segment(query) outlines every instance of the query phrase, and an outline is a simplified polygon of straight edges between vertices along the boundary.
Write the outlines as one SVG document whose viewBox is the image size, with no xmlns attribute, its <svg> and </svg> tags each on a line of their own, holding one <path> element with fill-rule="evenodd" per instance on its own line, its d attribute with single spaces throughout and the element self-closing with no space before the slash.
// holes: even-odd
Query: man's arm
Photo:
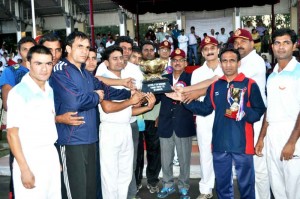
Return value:
<svg viewBox="0 0 300 199">
<path fill-rule="evenodd" d="M 55 118 L 55 122 L 57 123 L 61 123 L 69 125 L 78 126 L 85 123 L 84 119 L 85 118 L 81 116 L 77 116 L 77 113 L 79 112 L 67 112 L 65 113 L 60 115 L 56 115 Z"/>
<path fill-rule="evenodd" d="M 260 132 L 257 142 L 255 146 L 255 151 L 256 155 L 261 157 L 262 155 L 263 157 L 262 150 L 264 146 L 264 139 L 266 135 L 267 131 L 268 123 L 266 120 L 267 116 L 267 110 L 264 115 L 263 122 Z"/>
<path fill-rule="evenodd" d="M 8 84 L 4 84 L 2 87 L 2 97 L 3 107 L 6 112 L 7 110 L 7 99 L 9 91 L 12 89 L 12 86 Z"/>
<path fill-rule="evenodd" d="M 155 104 L 156 100 L 155 95 L 152 93 L 147 93 L 145 97 L 148 103 L 147 102 L 147 106 L 139 107 L 133 107 L 132 110 L 132 115 L 137 116 L 135 115 L 139 115 L 148 111 L 152 110 Z"/>
<path fill-rule="evenodd" d="M 205 80 L 193 85 L 185 87 L 181 87 L 181 90 L 179 86 L 178 90 L 179 88 L 178 92 L 179 91 L 183 93 L 184 92 L 188 92 L 197 90 L 202 89 L 207 89 L 211 84 L 217 80 L 218 80 L 219 77 L 216 74 L 215 76 L 209 79 Z"/>
<path fill-rule="evenodd" d="M 144 96 L 143 94 L 139 92 L 135 92 L 130 99 L 125 100 L 121 102 L 116 102 L 105 100 L 104 100 L 100 103 L 102 108 L 105 113 L 111 113 L 120 111 L 132 105 L 134 105 L 138 103 L 142 100 Z"/>
<path fill-rule="evenodd" d="M 112 86 L 122 86 L 126 87 L 130 89 L 136 89 L 134 82 L 134 78 L 129 77 L 124 79 L 117 79 L 109 78 L 101 76 L 95 76 L 98 80 L 103 82 L 107 85 Z"/>
<path fill-rule="evenodd" d="M 296 123 L 292 132 L 287 142 L 283 148 L 281 152 L 280 160 L 289 160 L 293 158 L 293 155 L 295 150 L 295 146 L 299 138 L 300 134 L 300 113 L 298 113 L 298 117 L 297 118 Z M 297 155 L 299 155 L 298 153 Z"/>
<path fill-rule="evenodd" d="M 15 157 L 16 161 L 17 161 L 20 168 L 21 174 L 21 178 L 23 186 L 28 189 L 31 189 L 35 187 L 35 177 L 28 165 L 22 150 L 22 148 L 19 136 L 19 129 L 15 127 L 11 128 L 8 128 L 7 137 L 8 142 L 10 146 L 10 148 Z"/>
</svg>

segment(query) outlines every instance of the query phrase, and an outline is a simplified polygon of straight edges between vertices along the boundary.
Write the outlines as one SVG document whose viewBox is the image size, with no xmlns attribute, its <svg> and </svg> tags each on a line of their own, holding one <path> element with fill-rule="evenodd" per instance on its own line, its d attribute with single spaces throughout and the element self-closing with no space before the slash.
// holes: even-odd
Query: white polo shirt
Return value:
<svg viewBox="0 0 300 199">
<path fill-rule="evenodd" d="M 278 72 L 278 63 L 275 67 L 272 74 L 269 77 L 267 82 L 268 98 L 267 121 L 270 122 L 277 122 L 296 121 L 300 110 L 300 66 L 294 56 L 286 67 L 280 72 Z"/>
<path fill-rule="evenodd" d="M 39 150 L 39 148 L 47 146 L 53 146 L 56 141 L 58 137 L 55 122 L 55 114 L 54 103 L 53 90 L 46 81 L 45 87 L 45 91 L 41 90 L 40 88 L 27 73 L 19 84 L 12 88 L 8 95 L 7 128 L 11 128 L 15 127 L 19 128 L 19 134 L 20 140 L 25 157 L 26 157 L 27 151 L 35 150 Z"/>
<path fill-rule="evenodd" d="M 130 106 L 120 111 L 112 113 L 105 113 L 102 108 L 100 104 L 99 103 L 100 121 L 103 122 L 117 123 L 121 124 L 125 123 L 129 123 L 132 115 L 132 106 Z M 100 72 L 100 70 L 98 75 L 101 76 L 108 78 L 121 79 L 113 73 L 107 69 L 102 75 Z M 126 87 L 120 86 L 111 86 L 118 89 L 122 89 Z M 123 69 L 121 72 L 121 77 L 123 77 Z"/>
<path fill-rule="evenodd" d="M 139 66 L 134 64 L 130 62 L 127 62 L 127 64 L 125 68 L 121 71 L 121 74 L 122 78 L 126 78 L 130 77 L 135 79 L 136 84 L 137 88 L 141 88 L 142 86 L 142 82 L 144 79 L 144 77 L 142 71 L 141 71 Z M 108 71 L 111 73 L 107 68 L 107 67 L 103 61 L 99 66 L 96 72 L 96 76 L 102 76 Z M 130 122 L 131 123 L 136 121 L 136 116 L 132 116 Z M 112 76 L 111 78 L 113 78 Z M 117 76 L 116 78 L 118 78 Z M 123 86 L 122 88 L 124 88 Z"/>
<path fill-rule="evenodd" d="M 207 66 L 207 62 L 205 61 L 201 67 L 193 71 L 191 81 L 191 85 L 198 83 L 211 78 L 218 74 L 219 78 L 223 76 L 223 72 L 220 63 L 218 65 L 215 70 L 213 70 Z M 205 117 L 196 115 L 196 120 L 197 124 L 201 124 L 196 128 L 198 129 L 202 127 L 204 128 L 202 129 L 208 129 L 202 124 L 207 124 L 207 122 L 210 122 L 212 127 L 214 117 L 214 111 L 213 113 Z M 205 97 L 206 96 L 202 96 L 197 100 L 202 101 L 203 101 Z"/>
<path fill-rule="evenodd" d="M 265 94 L 266 88 L 266 70 L 265 63 L 262 57 L 257 54 L 255 50 L 252 50 L 246 57 L 242 58 L 241 63 L 241 65 L 238 71 L 240 73 L 242 72 L 245 76 L 252 79 L 257 83 L 261 93 L 263 101 L 265 101 L 264 102 L 266 106 L 266 92 Z"/>
</svg>

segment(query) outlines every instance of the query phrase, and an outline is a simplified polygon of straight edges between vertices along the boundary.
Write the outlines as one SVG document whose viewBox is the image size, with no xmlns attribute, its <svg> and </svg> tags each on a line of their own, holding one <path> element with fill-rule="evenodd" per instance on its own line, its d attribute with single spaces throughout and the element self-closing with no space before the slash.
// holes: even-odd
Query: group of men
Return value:
<svg viewBox="0 0 300 199">
<path fill-rule="evenodd" d="M 167 94 L 140 93 L 143 76 L 138 65 L 140 59 L 147 60 L 155 60 L 155 48 L 153 42 L 146 42 L 141 45 L 141 51 L 133 49 L 133 41 L 127 36 L 120 36 L 115 44 L 107 48 L 103 54 L 103 62 L 95 72 L 95 67 L 88 71 L 88 66 L 95 65 L 95 53 L 90 55 L 90 40 L 83 32 L 73 32 L 66 39 L 66 57 L 62 58 L 62 45 L 60 40 L 51 34 L 43 36 L 37 45 L 31 37 L 22 38 L 17 45 L 23 61 L 21 65 L 4 70 L 0 80 L 4 108 L 8 111 L 7 125 L 8 131 L 8 139 L 12 153 L 11 158 L 15 198 L 102 198 L 139 198 L 136 194 L 141 186 L 141 152 L 138 148 L 140 137 L 136 115 L 142 115 L 145 126 L 144 136 L 147 153 L 147 188 L 159 198 L 164 198 L 176 192 L 172 163 L 176 146 L 180 168 L 178 187 L 181 199 L 189 199 L 189 184 L 192 137 L 196 135 L 200 152 L 201 179 L 199 183 L 200 194 L 198 199 L 212 198 L 214 186 L 219 198 L 233 198 L 232 165 L 235 166 L 241 198 L 271 198 L 271 191 L 275 198 L 299 198 L 299 189 L 300 170 L 296 168 L 300 160 L 299 143 L 298 139 L 300 135 L 299 123 L 299 63 L 291 56 L 296 44 L 296 35 L 289 29 L 276 30 L 272 36 L 272 46 L 277 63 L 266 84 L 265 63 L 253 48 L 254 43 L 250 32 L 244 29 L 237 29 L 232 38 L 235 49 L 225 49 L 220 52 L 217 39 L 210 36 L 203 38 L 200 47 L 205 63 L 191 74 L 187 74 L 184 70 L 188 62 L 185 51 L 176 48 L 171 54 L 170 42 L 166 41 L 160 43 L 159 52 L 161 59 L 170 58 L 165 76 L 176 92 Z M 163 174 L 162 183 L 163 187 L 159 190 L 159 173 L 161 169 Z M 193 115 L 197 115 L 195 128 Z M 101 168 L 97 163 L 100 158 Z"/>
</svg>

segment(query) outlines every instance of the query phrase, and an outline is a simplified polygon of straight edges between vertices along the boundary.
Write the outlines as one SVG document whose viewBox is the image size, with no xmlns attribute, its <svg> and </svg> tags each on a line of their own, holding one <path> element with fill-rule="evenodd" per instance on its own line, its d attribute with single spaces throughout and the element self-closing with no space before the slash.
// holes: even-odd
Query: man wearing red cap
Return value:
<svg viewBox="0 0 300 199">
<path fill-rule="evenodd" d="M 190 199 L 188 192 L 189 188 L 190 166 L 192 143 L 192 138 L 195 134 L 195 127 L 193 117 L 193 113 L 185 108 L 180 102 L 171 99 L 162 94 L 157 96 L 157 99 L 161 101 L 161 106 L 158 123 L 158 134 L 160 138 L 161 156 L 163 179 L 163 187 L 156 196 L 159 198 L 164 198 L 176 191 L 175 186 L 173 172 L 173 166 L 174 152 L 175 146 L 177 151 L 180 168 L 180 173 L 178 179 L 178 188 L 182 199 Z M 184 51 L 180 49 L 177 49 L 171 53 L 171 64 L 173 68 L 173 73 L 164 75 L 164 77 L 168 78 L 171 85 L 175 87 L 182 87 L 190 85 L 191 75 L 184 72 L 184 70 L 187 65 L 186 56 Z"/>
<path fill-rule="evenodd" d="M 250 32 L 245 29 L 237 29 L 234 33 L 232 38 L 234 46 L 234 48 L 238 50 L 241 56 L 241 65 L 238 71 L 244 73 L 246 77 L 251 78 L 256 81 L 258 85 L 263 99 L 266 105 L 266 93 L 265 89 L 266 83 L 266 70 L 264 61 L 261 56 L 259 56 L 254 48 L 254 43 Z M 266 162 L 266 156 L 259 157 L 254 155 L 255 182 L 256 199 L 270 199 L 270 188 L 269 177 Z M 262 125 L 263 117 L 259 121 L 254 124 L 254 141 L 256 144 L 260 131 Z"/>
<path fill-rule="evenodd" d="M 197 135 L 197 139 L 200 153 L 200 157 L 201 179 L 199 183 L 199 187 L 200 195 L 197 199 L 203 199 L 212 198 L 212 190 L 214 187 L 215 176 L 214 174 L 212 157 L 211 146 L 212 134 L 212 130 L 214 118 L 214 112 L 207 117 L 200 116 L 196 116 Z M 193 71 L 191 83 L 193 85 L 213 77 L 218 76 L 220 77 L 224 75 L 218 58 L 219 51 L 218 42 L 214 37 L 208 36 L 202 40 L 200 46 L 202 54 L 206 61 L 204 62 L 203 66 Z M 195 93 L 199 96 L 192 97 L 196 100 L 203 101 L 205 96 L 206 89 L 202 89 L 202 92 L 189 92 L 191 93 Z"/>
<path fill-rule="evenodd" d="M 163 72 L 164 74 L 171 73 L 172 71 L 170 56 L 171 52 L 171 44 L 170 42 L 165 40 L 166 41 L 161 42 L 159 46 L 159 52 L 158 50 L 159 58 L 162 60 L 168 61 L 165 67 L 165 71 Z"/>
<path fill-rule="evenodd" d="M 215 81 L 219 77 L 223 76 L 223 71 L 222 71 L 218 57 L 219 51 L 218 42 L 215 38 L 211 36 L 206 36 L 201 42 L 200 46 L 202 54 L 206 61 L 204 62 L 203 66 L 193 71 L 191 82 L 192 86 L 176 89 L 182 93 L 185 99 L 184 102 L 188 103 L 195 100 L 203 101 L 208 87 L 211 83 Z M 201 116 L 196 116 L 197 130 L 197 139 L 200 152 L 201 150 L 200 159 L 201 175 L 201 179 L 199 183 L 199 189 L 200 193 L 201 193 L 197 199 L 205 199 L 213 197 L 212 192 L 213 187 L 214 189 L 214 183 L 215 177 L 213 168 L 211 147 L 212 133 L 213 120 L 214 116 L 214 112 L 210 115 L 205 117 Z"/>
</svg>

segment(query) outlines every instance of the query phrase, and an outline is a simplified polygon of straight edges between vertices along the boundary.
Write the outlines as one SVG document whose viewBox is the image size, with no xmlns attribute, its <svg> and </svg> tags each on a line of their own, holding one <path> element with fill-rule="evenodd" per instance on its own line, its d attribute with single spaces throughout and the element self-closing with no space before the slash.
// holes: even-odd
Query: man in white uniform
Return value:
<svg viewBox="0 0 300 199">
<path fill-rule="evenodd" d="M 34 198 L 57 199 L 61 198 L 60 164 L 57 150 L 54 145 L 58 137 L 55 122 L 55 114 L 53 92 L 47 81 L 49 79 L 53 67 L 52 62 L 52 55 L 48 48 L 41 46 L 34 46 L 29 51 L 27 57 L 27 65 L 30 70 L 23 78 L 22 81 L 11 90 L 8 95 L 8 109 L 7 120 L 8 134 L 7 136 L 9 144 L 16 161 L 13 164 L 13 176 L 15 195 L 15 199 L 30 199 Z"/>
<path fill-rule="evenodd" d="M 126 36 L 120 36 L 116 41 L 116 45 L 120 46 L 123 50 L 123 63 L 122 78 L 124 79 L 116 78 L 112 77 L 108 78 L 102 75 L 109 71 L 105 63 L 107 62 L 102 62 L 98 68 L 95 76 L 101 76 L 100 79 L 107 84 L 112 86 L 121 85 L 121 86 L 125 85 L 132 88 L 133 86 L 140 90 L 142 86 L 142 82 L 144 78 L 143 74 L 141 71 L 139 66 L 129 62 L 130 57 L 132 53 L 133 41 L 130 37 Z M 135 170 L 136 166 L 137 149 L 139 140 L 139 133 L 138 129 L 136 116 L 132 116 L 130 120 L 132 131 L 132 136 L 134 148 L 133 166 L 133 170 Z M 137 187 L 134 173 L 129 188 L 128 198 L 136 197 L 135 196 L 137 192 Z M 119 85 L 117 81 L 119 81 Z"/>
<path fill-rule="evenodd" d="M 234 48 L 238 50 L 241 56 L 241 65 L 238 72 L 242 72 L 246 77 L 251 78 L 258 84 L 264 103 L 266 104 L 266 93 L 265 89 L 266 83 L 266 69 L 264 61 L 261 56 L 258 55 L 253 47 L 254 47 L 254 43 L 250 32 L 244 29 L 238 29 L 234 32 L 233 39 Z M 268 199 L 271 197 L 270 190 L 269 176 L 266 163 L 266 157 L 264 156 L 259 157 L 254 155 L 255 182 L 255 190 L 257 199 Z M 263 116 L 260 121 L 254 123 L 254 143 L 256 143 L 259 135 L 260 130 L 262 125 Z"/>
<path fill-rule="evenodd" d="M 258 141 L 256 145 L 256 153 L 260 156 L 266 156 L 272 191 L 275 198 L 292 199 L 300 199 L 300 171 L 299 167 L 300 161 L 300 140 L 299 142 L 300 131 L 300 64 L 293 56 L 293 51 L 296 47 L 297 36 L 291 29 L 277 29 L 272 36 L 272 48 L 275 56 L 278 62 L 269 77 L 267 82 L 268 100 L 267 99 L 268 105 L 266 114 Z M 266 149 L 265 153 L 261 152 L 264 147 Z M 265 138 L 265 147 L 264 146 L 264 136 Z"/>
<path fill-rule="evenodd" d="M 180 32 L 181 34 L 178 36 L 177 40 L 178 38 L 178 44 L 180 49 L 182 49 L 185 53 L 187 56 L 188 44 L 189 38 L 185 35 L 184 30 L 183 28 Z"/>
<path fill-rule="evenodd" d="M 214 112 L 210 115 L 205 117 L 201 116 L 196 116 L 197 136 L 198 145 L 200 153 L 200 157 L 201 179 L 199 184 L 200 196 L 196 199 L 201 199 L 212 198 L 212 190 L 214 187 L 215 176 L 214 174 L 212 156 L 211 146 L 212 136 L 212 130 L 214 118 Z M 206 36 L 202 41 L 200 46 L 202 54 L 206 61 L 204 62 L 203 66 L 193 71 L 191 82 L 192 85 L 203 81 L 213 77 L 217 75 L 221 77 L 223 74 L 218 57 L 219 51 L 218 42 L 215 38 L 211 36 Z M 201 97 L 197 100 L 203 101 L 205 96 L 201 95 Z M 198 92 L 199 94 L 202 92 Z"/>
<path fill-rule="evenodd" d="M 101 102 L 101 107 L 99 108 L 101 117 L 100 132 L 100 154 L 101 170 L 102 190 L 103 198 L 126 198 L 128 193 L 128 188 L 133 176 L 133 166 L 130 167 L 130 162 L 133 163 L 134 150 L 132 136 L 132 131 L 130 123 L 131 116 L 140 114 L 153 108 L 155 102 L 155 98 L 153 94 L 148 94 L 146 97 L 148 101 L 148 105 L 144 107 L 131 108 L 132 106 L 140 102 L 143 96 L 141 93 L 136 92 L 130 99 L 119 104 L 119 111 L 112 113 L 110 111 L 110 106 L 108 101 Z M 119 79 L 125 74 L 122 51 L 124 50 L 118 46 L 111 46 L 105 50 L 103 57 L 108 70 L 101 75 L 105 77 Z M 115 88 L 124 88 L 120 86 L 115 86 Z"/>
</svg>

